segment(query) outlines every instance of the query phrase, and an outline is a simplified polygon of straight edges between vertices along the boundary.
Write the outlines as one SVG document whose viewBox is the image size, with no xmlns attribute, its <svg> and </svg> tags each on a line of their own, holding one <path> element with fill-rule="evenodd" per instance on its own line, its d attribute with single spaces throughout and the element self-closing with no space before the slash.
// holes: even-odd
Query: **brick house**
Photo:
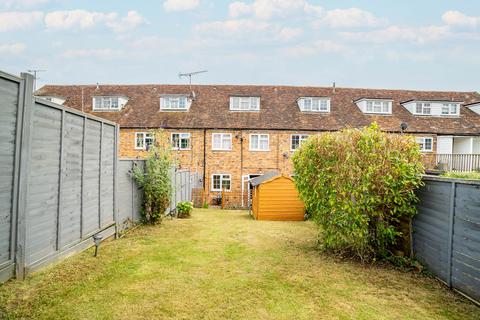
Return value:
<svg viewBox="0 0 480 320">
<path fill-rule="evenodd" d="M 47 85 L 36 92 L 38 96 L 120 123 L 120 157 L 136 158 L 144 156 L 146 145 L 151 142 L 149 130 L 162 128 L 169 132 L 179 166 L 201 174 L 206 199 L 212 200 L 223 188 L 228 190 L 230 203 L 237 205 L 245 204 L 249 186 L 247 180 L 269 171 L 276 170 L 286 174 L 292 174 L 291 157 L 294 151 L 308 135 L 345 128 L 360 128 L 376 121 L 382 130 L 400 134 L 402 123 L 408 124 L 405 132 L 416 136 L 429 167 L 440 161 L 439 155 L 452 166 L 457 155 L 470 156 L 469 169 L 477 169 L 480 150 L 480 94 L 473 92 L 438 92 L 317 87 L 224 85 L 103 85 L 65 86 Z"/>
</svg>

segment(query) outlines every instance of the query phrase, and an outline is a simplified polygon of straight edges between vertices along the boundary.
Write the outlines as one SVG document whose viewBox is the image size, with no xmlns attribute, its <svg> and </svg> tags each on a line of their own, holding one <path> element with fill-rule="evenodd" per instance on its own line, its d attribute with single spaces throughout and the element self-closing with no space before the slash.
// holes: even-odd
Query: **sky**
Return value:
<svg viewBox="0 0 480 320">
<path fill-rule="evenodd" d="M 480 1 L 410 0 L 319 1 L 311 0 L 247 0 L 243 1 L 175 0 L 128 1 L 120 0 L 73 1 L 69 0 L 0 0 L 0 70 L 15 74 L 34 69 L 46 70 L 39 73 L 38 86 L 45 84 L 120 84 L 161 83 L 182 84 L 188 81 L 178 76 L 179 72 L 209 71 L 193 77 L 193 84 L 253 84 L 331 86 L 334 81 L 338 87 L 384 88 L 399 89 L 480 91 Z"/>
</svg>

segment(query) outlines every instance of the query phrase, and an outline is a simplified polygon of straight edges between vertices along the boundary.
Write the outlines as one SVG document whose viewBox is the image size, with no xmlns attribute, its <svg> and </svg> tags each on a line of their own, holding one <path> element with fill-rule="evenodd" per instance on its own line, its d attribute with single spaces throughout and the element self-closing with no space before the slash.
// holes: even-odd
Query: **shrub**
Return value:
<svg viewBox="0 0 480 320">
<path fill-rule="evenodd" d="M 154 139 L 154 144 L 150 146 L 146 160 L 144 169 L 137 166 L 133 168 L 132 175 L 138 186 L 143 189 L 143 209 L 142 211 L 145 222 L 153 224 L 160 223 L 165 212 L 169 205 L 172 191 L 171 179 L 169 174 L 173 163 L 171 155 L 171 151 L 166 134 L 161 130 L 153 133 Z"/>
<path fill-rule="evenodd" d="M 469 179 L 476 180 L 480 180 L 480 172 L 474 171 L 470 172 L 447 172 L 442 174 L 441 176 L 452 178 Z"/>
<path fill-rule="evenodd" d="M 352 254 L 366 261 L 376 258 L 390 255 L 389 250 L 401 234 L 398 227 L 401 218 L 412 217 L 416 212 L 415 204 L 418 200 L 414 192 L 422 184 L 421 175 L 424 171 L 419 148 L 413 137 L 383 133 L 374 122 L 370 127 L 362 129 L 347 129 L 339 132 L 323 134 L 311 137 L 294 153 L 293 160 L 295 175 L 295 182 L 300 195 L 313 219 L 320 227 L 320 234 L 323 246 L 327 249 Z"/>
<path fill-rule="evenodd" d="M 186 218 L 190 217 L 193 210 L 193 202 L 185 201 L 184 202 L 180 202 L 178 203 L 176 208 L 177 212 L 177 217 L 180 218 Z"/>
</svg>

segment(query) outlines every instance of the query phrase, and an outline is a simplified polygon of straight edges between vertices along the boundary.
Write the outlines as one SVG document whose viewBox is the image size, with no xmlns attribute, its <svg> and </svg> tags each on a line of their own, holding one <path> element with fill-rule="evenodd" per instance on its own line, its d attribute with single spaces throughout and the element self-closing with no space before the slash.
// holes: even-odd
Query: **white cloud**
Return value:
<svg viewBox="0 0 480 320">
<path fill-rule="evenodd" d="M 340 35 L 347 40 L 375 43 L 384 43 L 401 41 L 412 42 L 421 44 L 439 40 L 449 37 L 451 33 L 448 26 L 430 26 L 414 28 L 408 27 L 391 26 L 385 29 L 363 32 L 341 32 Z"/>
<path fill-rule="evenodd" d="M 119 57 L 123 57 L 127 54 L 123 51 L 109 48 L 104 48 L 100 49 L 82 49 L 76 50 L 74 49 L 65 51 L 59 55 L 62 57 L 70 59 L 85 58 L 92 58 L 109 59 Z"/>
<path fill-rule="evenodd" d="M 336 9 L 328 11 L 312 24 L 316 27 L 319 27 L 325 25 L 334 28 L 341 28 L 364 27 L 373 27 L 386 24 L 386 19 L 376 17 L 373 13 L 357 8 L 351 8 L 347 9 Z"/>
<path fill-rule="evenodd" d="M 119 20 L 115 19 L 113 20 L 107 21 L 106 25 L 110 28 L 115 32 L 120 33 L 129 31 L 135 29 L 140 26 L 147 23 L 146 21 L 138 12 L 134 11 L 129 11 L 126 17 L 122 18 Z"/>
<path fill-rule="evenodd" d="M 52 0 L 0 0 L 0 5 L 1 5 L 7 8 L 19 8 L 32 7 L 40 5 L 45 4 L 51 1 Z"/>
<path fill-rule="evenodd" d="M 285 48 L 281 51 L 287 55 L 292 56 L 310 56 L 318 54 L 331 53 L 347 53 L 347 48 L 344 46 L 335 42 L 328 40 L 318 40 L 307 44 Z"/>
<path fill-rule="evenodd" d="M 0 32 L 8 31 L 13 30 L 25 29 L 34 25 L 40 22 L 43 17 L 43 13 L 39 11 L 25 12 L 18 12 L 12 11 L 10 12 L 0 12 Z"/>
<path fill-rule="evenodd" d="M 284 41 L 288 41 L 298 37 L 299 36 L 303 33 L 303 29 L 301 28 L 295 28 L 283 27 L 285 28 L 281 28 L 278 33 L 277 36 L 278 39 Z"/>
<path fill-rule="evenodd" d="M 229 6 L 229 13 L 230 17 L 235 18 L 236 18 L 243 15 L 250 14 L 252 11 L 252 6 L 245 3 L 243 2 L 238 1 L 231 3 Z"/>
<path fill-rule="evenodd" d="M 22 43 L 12 43 L 10 44 L 0 44 L 0 53 L 3 54 L 19 54 L 23 52 L 26 48 L 26 45 Z"/>
<path fill-rule="evenodd" d="M 116 20 L 117 14 L 115 13 L 108 13 L 108 14 L 83 10 L 72 10 L 70 11 L 55 11 L 47 13 L 45 17 L 45 24 L 47 28 L 52 29 L 62 29 L 79 28 L 84 29 L 92 27 L 100 23 Z"/>
<path fill-rule="evenodd" d="M 320 6 L 316 5 L 312 5 L 308 3 L 307 2 L 304 6 L 304 11 L 305 13 L 314 15 L 318 16 L 322 16 L 325 12 L 324 8 Z"/>
<path fill-rule="evenodd" d="M 284 17 L 296 13 L 302 12 L 307 4 L 305 0 L 255 0 L 253 3 L 249 4 L 242 2 L 237 1 L 230 4 L 229 11 L 231 17 L 238 17 L 242 15 L 250 14 L 254 14 L 256 18 L 265 19 L 269 19 L 276 16 Z"/>
<path fill-rule="evenodd" d="M 102 24 L 116 32 L 125 32 L 136 28 L 141 25 L 146 23 L 146 21 L 137 11 L 129 11 L 125 17 L 120 18 L 116 12 L 106 13 L 82 10 L 73 10 L 69 11 L 55 11 L 47 13 L 45 17 L 45 24 L 48 29 L 73 29 L 77 28 L 84 29 L 90 28 Z"/>
<path fill-rule="evenodd" d="M 200 24 L 194 27 L 197 32 L 213 33 L 213 35 L 219 35 L 228 36 L 244 34 L 248 34 L 252 32 L 264 31 L 269 29 L 270 24 L 265 22 L 253 20 L 245 19 L 230 19 L 232 20 L 217 21 L 209 22 Z"/>
<path fill-rule="evenodd" d="M 442 15 L 442 19 L 446 24 L 451 26 L 468 27 L 475 27 L 480 26 L 480 17 L 478 17 L 468 16 L 458 11 L 447 11 Z"/>
<path fill-rule="evenodd" d="M 199 6 L 200 2 L 199 0 L 165 0 L 163 4 L 164 9 L 168 12 L 181 11 L 186 11 L 194 9 Z"/>
</svg>

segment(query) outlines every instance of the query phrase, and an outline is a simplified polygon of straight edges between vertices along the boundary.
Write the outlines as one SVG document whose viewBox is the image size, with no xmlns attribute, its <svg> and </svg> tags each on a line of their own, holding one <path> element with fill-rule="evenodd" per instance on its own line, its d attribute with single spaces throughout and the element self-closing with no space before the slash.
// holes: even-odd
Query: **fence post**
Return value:
<svg viewBox="0 0 480 320">
<path fill-rule="evenodd" d="M 224 209 L 225 205 L 225 189 L 222 188 L 221 195 L 221 209 Z"/>
<path fill-rule="evenodd" d="M 61 120 L 60 141 L 60 147 L 59 174 L 58 191 L 57 214 L 56 219 L 57 217 L 56 226 L 56 251 L 60 250 L 61 240 L 61 222 L 60 224 L 63 204 L 63 184 L 64 176 L 63 178 L 64 164 L 64 155 L 63 148 L 64 150 L 65 130 L 65 110 L 62 110 Z"/>
<path fill-rule="evenodd" d="M 119 161 L 118 157 L 119 145 L 119 126 L 117 123 L 114 130 L 114 148 L 113 161 L 114 161 L 113 172 L 113 216 L 115 224 L 115 238 L 118 238 L 119 232 L 118 209 L 118 169 L 119 165 L 118 161 Z"/>
<path fill-rule="evenodd" d="M 449 222 L 449 228 L 448 241 L 449 247 L 448 245 L 447 266 L 447 284 L 451 289 L 452 285 L 452 265 L 453 243 L 453 234 L 454 224 L 455 208 L 456 186 L 456 182 L 452 181 L 451 186 L 451 197 L 450 201 Z"/>
<path fill-rule="evenodd" d="M 26 229 L 27 231 L 26 219 L 28 188 L 28 178 L 30 167 L 30 154 L 31 150 L 30 146 L 32 137 L 31 133 L 34 102 L 33 93 L 33 84 L 34 80 L 33 76 L 27 73 L 21 73 L 22 83 L 20 93 L 22 103 L 19 112 L 22 112 L 22 123 L 17 124 L 21 127 L 21 135 L 19 164 L 19 168 L 17 216 L 17 233 L 15 259 L 16 267 L 16 277 L 24 280 L 26 272 L 26 254 L 25 250 L 26 242 Z"/>
</svg>

